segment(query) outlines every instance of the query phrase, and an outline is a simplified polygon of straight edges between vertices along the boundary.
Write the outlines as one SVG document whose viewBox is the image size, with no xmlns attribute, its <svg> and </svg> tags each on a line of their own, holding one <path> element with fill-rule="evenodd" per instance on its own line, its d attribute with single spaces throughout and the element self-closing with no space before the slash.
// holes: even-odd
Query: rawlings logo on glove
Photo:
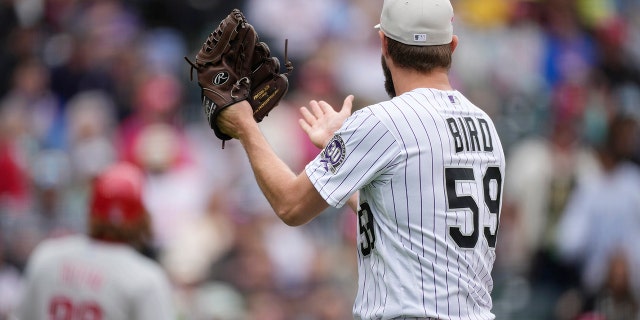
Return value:
<svg viewBox="0 0 640 320">
<path fill-rule="evenodd" d="M 229 78 L 229 73 L 225 71 L 218 73 L 214 78 L 212 82 L 215 85 L 221 85 L 225 83 Z"/>
</svg>

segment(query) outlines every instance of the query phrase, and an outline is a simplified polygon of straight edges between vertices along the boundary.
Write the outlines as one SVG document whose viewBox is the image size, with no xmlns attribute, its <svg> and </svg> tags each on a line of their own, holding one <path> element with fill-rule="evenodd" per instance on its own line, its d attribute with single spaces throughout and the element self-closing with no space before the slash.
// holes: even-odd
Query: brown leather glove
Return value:
<svg viewBox="0 0 640 320">
<path fill-rule="evenodd" d="M 193 69 L 197 71 L 198 83 L 202 90 L 201 94 L 203 109 L 208 121 L 216 136 L 223 141 L 230 140 L 231 137 L 223 133 L 217 126 L 216 119 L 219 113 L 225 108 L 240 101 L 248 99 L 251 87 L 250 76 L 252 72 L 253 53 L 258 42 L 258 37 L 253 26 L 249 24 L 240 10 L 234 9 L 207 38 L 195 58 L 195 64 L 185 57 Z"/>
<path fill-rule="evenodd" d="M 288 90 L 288 80 L 287 75 L 292 71 L 293 67 L 292 63 L 287 60 L 286 51 L 287 53 L 287 44 L 285 41 L 285 63 L 286 73 L 280 74 L 280 64 L 277 58 L 271 56 L 269 48 L 265 42 L 258 42 L 254 51 L 251 77 L 251 94 L 249 98 L 249 102 L 252 106 L 254 119 L 260 123 L 266 115 L 267 116 L 270 111 L 277 106 Z"/>
<path fill-rule="evenodd" d="M 287 46 L 285 41 L 285 73 L 280 73 L 280 62 L 276 57 L 272 57 L 269 48 L 266 43 L 259 41 L 257 33 L 251 24 L 250 25 L 240 10 L 234 9 L 208 37 L 197 54 L 194 63 L 184 57 L 191 66 L 191 71 L 196 70 L 201 91 L 203 109 L 209 124 L 218 138 L 224 141 L 232 139 L 218 128 L 216 121 L 218 114 L 225 108 L 239 101 L 248 100 L 253 110 L 253 115 L 256 122 L 261 122 L 270 111 L 277 106 L 288 90 L 288 80 L 287 76 L 293 69 L 292 63 L 286 58 Z"/>
</svg>

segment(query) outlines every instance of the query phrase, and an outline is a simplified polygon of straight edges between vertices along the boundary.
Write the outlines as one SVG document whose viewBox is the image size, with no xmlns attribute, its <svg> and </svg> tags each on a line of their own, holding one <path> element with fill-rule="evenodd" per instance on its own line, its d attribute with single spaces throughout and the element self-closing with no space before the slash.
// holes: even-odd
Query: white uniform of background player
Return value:
<svg viewBox="0 0 640 320">
<path fill-rule="evenodd" d="M 356 111 L 337 132 L 326 148 L 306 169 L 311 181 L 330 205 L 341 208 L 355 190 L 360 190 L 359 229 L 359 287 L 354 308 L 356 319 L 386 319 L 404 315 L 445 319 L 493 319 L 490 293 L 492 288 L 491 270 L 495 257 L 495 246 L 505 161 L 501 144 L 491 119 L 458 91 L 418 88 L 387 101 Z M 451 22 L 454 14 L 448 1 L 410 1 L 386 0 L 379 28 L 388 36 L 406 44 L 415 44 L 415 40 L 433 44 L 451 43 Z"/>
<path fill-rule="evenodd" d="M 93 228 L 90 232 L 91 236 L 77 235 L 43 241 L 36 249 L 30 258 L 26 271 L 26 288 L 17 316 L 20 320 L 83 320 L 120 319 L 124 320 L 175 319 L 169 282 L 165 274 L 158 264 L 139 253 L 133 246 L 148 238 L 145 229 L 150 225 L 141 201 L 142 174 L 129 164 L 119 164 L 110 168 L 98 179 L 94 189 L 90 218 Z M 112 236 L 99 230 L 105 230 L 105 225 L 128 230 L 120 236 Z M 125 238 L 131 242 L 125 243 Z"/>
<path fill-rule="evenodd" d="M 315 145 L 325 149 L 299 174 L 293 173 L 271 149 L 252 118 L 251 107 L 245 100 L 222 111 L 217 121 L 222 131 L 240 140 L 249 158 L 258 183 L 277 215 L 288 225 L 301 225 L 312 219 L 329 205 L 339 207 L 347 204 L 358 211 L 358 228 L 359 286 L 353 310 L 355 319 L 494 319 L 491 296 L 492 284 L 491 272 L 494 261 L 505 166 L 504 153 L 495 128 L 490 118 L 450 85 L 448 77 L 452 53 L 458 44 L 458 38 L 453 35 L 453 10 L 449 0 L 385 0 L 379 27 L 387 93 L 394 98 L 359 110 L 350 115 L 353 96 L 348 96 L 339 112 L 324 102 L 311 100 L 309 109 L 302 107 L 301 125 Z M 425 66 L 424 62 L 434 62 L 432 66 Z"/>
</svg>

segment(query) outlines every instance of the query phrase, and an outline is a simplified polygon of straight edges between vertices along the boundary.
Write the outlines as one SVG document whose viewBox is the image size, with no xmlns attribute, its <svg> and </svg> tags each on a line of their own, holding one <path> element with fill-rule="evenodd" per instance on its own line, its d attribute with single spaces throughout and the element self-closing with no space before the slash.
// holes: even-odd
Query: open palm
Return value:
<svg viewBox="0 0 640 320">
<path fill-rule="evenodd" d="M 349 95 L 345 99 L 342 107 L 340 111 L 335 111 L 332 106 L 324 101 L 310 100 L 308 109 L 305 105 L 299 109 L 303 117 L 298 121 L 301 127 L 315 146 L 323 149 L 333 136 L 336 131 L 341 127 L 347 117 L 351 115 L 352 109 L 353 95 Z"/>
</svg>

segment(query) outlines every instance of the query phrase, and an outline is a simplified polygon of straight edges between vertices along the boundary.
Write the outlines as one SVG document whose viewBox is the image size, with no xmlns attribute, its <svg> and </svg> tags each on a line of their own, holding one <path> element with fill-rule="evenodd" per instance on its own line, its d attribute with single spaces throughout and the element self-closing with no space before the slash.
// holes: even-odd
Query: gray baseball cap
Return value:
<svg viewBox="0 0 640 320">
<path fill-rule="evenodd" d="M 383 6 L 380 19 L 380 24 L 374 26 L 381 30 L 390 38 L 405 44 L 422 46 L 447 44 L 452 41 L 453 31 L 453 27 L 452 23 L 454 15 L 453 9 L 449 0 L 385 0 Z"/>
</svg>

